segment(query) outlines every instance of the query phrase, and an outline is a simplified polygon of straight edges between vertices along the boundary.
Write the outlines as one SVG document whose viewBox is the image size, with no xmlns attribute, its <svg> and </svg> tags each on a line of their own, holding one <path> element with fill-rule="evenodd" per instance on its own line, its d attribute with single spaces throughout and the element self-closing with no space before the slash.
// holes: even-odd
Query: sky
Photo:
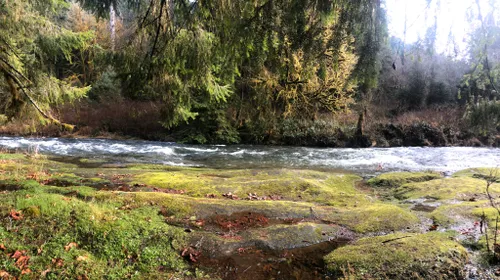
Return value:
<svg viewBox="0 0 500 280">
<path fill-rule="evenodd" d="M 428 6 L 428 0 L 386 0 L 386 7 L 388 12 L 389 28 L 390 35 L 404 39 L 405 21 L 405 17 L 407 20 L 407 28 L 406 43 L 414 43 L 420 38 L 424 39 L 427 28 L 433 24 L 435 15 L 437 10 L 437 24 L 438 28 L 436 45 L 438 52 L 443 52 L 447 53 L 453 51 L 455 45 L 450 43 L 450 31 L 454 38 L 456 45 L 460 52 L 465 52 L 468 36 L 471 30 L 471 25 L 467 19 L 467 14 L 471 8 L 476 9 L 476 0 L 433 0 Z M 482 9 L 488 8 L 487 0 L 480 0 Z M 437 9 L 439 4 L 441 9 Z M 500 2 L 499 0 L 494 1 Z"/>
</svg>

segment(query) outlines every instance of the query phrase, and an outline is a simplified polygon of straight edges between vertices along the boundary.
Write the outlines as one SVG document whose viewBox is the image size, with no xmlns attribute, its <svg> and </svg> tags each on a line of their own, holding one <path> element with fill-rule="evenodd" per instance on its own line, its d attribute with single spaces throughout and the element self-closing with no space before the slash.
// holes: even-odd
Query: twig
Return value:
<svg viewBox="0 0 500 280">
<path fill-rule="evenodd" d="M 485 229 L 485 234 L 487 246 L 487 251 L 490 252 L 489 238 L 488 235 L 488 228 L 487 224 L 486 217 L 484 210 L 483 209 L 482 222 L 483 220 L 483 225 Z"/>
<path fill-rule="evenodd" d="M 486 188 L 486 192 L 489 200 L 492 207 L 496 209 L 498 213 L 499 216 L 500 214 L 500 210 L 495 201 L 494 200 L 494 199 L 490 192 L 490 187 L 497 181 L 498 177 L 498 169 L 491 169 L 490 172 L 489 176 L 486 179 L 487 184 Z"/>
<path fill-rule="evenodd" d="M 497 243 L 497 238 L 498 226 L 499 218 L 497 215 L 496 222 L 495 232 L 494 243 L 494 247 Z"/>
<path fill-rule="evenodd" d="M 395 241 L 402 239 L 409 238 L 413 236 L 403 236 L 405 237 L 401 237 L 388 240 L 382 242 L 382 244 L 385 244 Z"/>
</svg>

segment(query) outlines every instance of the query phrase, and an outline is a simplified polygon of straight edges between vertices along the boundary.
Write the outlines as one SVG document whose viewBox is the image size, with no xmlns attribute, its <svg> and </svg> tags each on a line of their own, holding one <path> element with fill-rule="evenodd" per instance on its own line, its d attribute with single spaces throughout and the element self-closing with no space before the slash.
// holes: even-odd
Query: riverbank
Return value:
<svg viewBox="0 0 500 280">
<path fill-rule="evenodd" d="M 119 110 L 106 107 L 88 111 L 80 111 L 70 106 L 62 108 L 60 119 L 68 123 L 75 124 L 75 131 L 61 131 L 60 126 L 20 120 L 0 125 L 0 135 L 31 137 L 59 137 L 80 139 L 87 138 L 125 140 L 141 140 L 198 144 L 239 144 L 254 145 L 353 148 L 382 147 L 500 147 L 500 133 L 498 129 L 480 129 L 467 122 L 463 116 L 465 112 L 459 109 L 431 109 L 415 112 L 410 112 L 391 118 L 370 116 L 366 117 L 361 136 L 358 131 L 358 116 L 352 112 L 335 115 L 321 115 L 316 119 L 311 120 L 299 119 L 274 120 L 260 124 L 248 122 L 242 122 L 226 131 L 220 131 L 215 127 L 207 134 L 218 132 L 219 136 L 215 138 L 204 134 L 192 124 L 183 126 L 170 130 L 165 129 L 158 121 L 158 113 L 144 104 L 126 104 L 132 107 L 143 108 L 143 113 L 128 110 L 123 103 Z M 76 118 L 82 114 L 82 118 Z M 107 114 L 113 112 L 112 116 Z"/>
<path fill-rule="evenodd" d="M 490 221 L 488 244 L 493 244 L 495 212 L 484 193 L 489 169 L 476 169 L 459 172 L 446 179 L 439 173 L 387 173 L 365 182 L 358 175 L 339 172 L 273 168 L 233 169 L 227 170 L 144 164 L 110 164 L 97 159 L 51 159 L 38 154 L 0 154 L 0 249 L 1 277 L 96 279 L 103 275 L 120 278 L 133 277 L 141 279 L 155 278 L 266 279 L 336 279 L 340 277 L 386 279 L 406 279 L 414 277 L 440 279 L 462 279 L 473 274 L 479 279 L 492 279 L 499 267 L 489 261 L 486 238 L 479 228 L 480 221 Z M 489 186 L 494 197 L 500 195 L 500 186 L 498 182 Z"/>
<path fill-rule="evenodd" d="M 293 137 L 289 132 L 278 135 L 269 135 L 263 136 L 263 140 L 259 141 L 243 138 L 240 144 L 254 145 L 285 146 L 320 147 L 345 148 L 361 148 L 376 147 L 380 148 L 403 147 L 500 147 L 500 135 L 494 134 L 485 135 L 468 132 L 458 132 L 447 128 L 435 127 L 426 123 L 417 123 L 410 126 L 390 124 L 380 124 L 372 128 L 362 137 L 353 136 L 352 131 L 345 132 L 341 130 L 325 133 L 318 131 L 305 126 L 294 132 Z M 33 131 L 14 131 L 8 126 L 0 127 L 0 135 L 9 136 L 36 137 L 57 137 L 75 139 L 97 139 L 120 140 L 142 140 L 168 142 L 184 141 L 166 133 L 154 136 L 150 135 L 125 135 L 121 133 L 100 131 L 96 130 L 91 132 L 86 128 L 70 132 L 48 127 L 40 128 Z"/>
</svg>

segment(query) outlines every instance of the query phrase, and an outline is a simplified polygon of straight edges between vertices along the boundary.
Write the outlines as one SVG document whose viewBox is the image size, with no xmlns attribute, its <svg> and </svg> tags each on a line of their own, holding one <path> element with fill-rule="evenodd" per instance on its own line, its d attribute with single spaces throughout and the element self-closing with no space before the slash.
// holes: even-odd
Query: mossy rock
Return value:
<svg viewBox="0 0 500 280">
<path fill-rule="evenodd" d="M 464 177 L 468 177 L 480 179 L 484 180 L 489 177 L 493 177 L 497 179 L 498 180 L 495 181 L 500 182 L 500 168 L 469 168 L 471 169 L 467 169 L 459 171 L 453 174 L 452 176 L 456 178 Z"/>
<path fill-rule="evenodd" d="M 450 200 L 450 199 L 463 201 L 474 200 L 485 197 L 486 183 L 484 180 L 467 177 L 460 177 L 456 178 L 450 178 L 440 179 L 424 182 L 406 184 L 394 190 L 394 196 L 399 199 L 431 198 L 437 200 Z M 500 194 L 500 185 L 499 183 L 491 185 L 490 190 L 491 194 Z"/>
<path fill-rule="evenodd" d="M 359 233 L 380 232 L 392 232 L 392 231 L 405 229 L 413 226 L 419 223 L 419 218 L 409 211 L 400 207 L 394 205 L 379 203 L 374 203 L 363 207 L 339 209 L 338 212 L 327 215 L 333 221 L 341 224 Z"/>
<path fill-rule="evenodd" d="M 499 178 L 500 176 L 500 168 L 493 168 L 484 167 L 480 168 L 471 168 L 463 170 L 461 170 L 453 174 L 453 177 L 471 177 L 475 178 L 481 176 L 487 176 L 494 175 L 496 174 Z"/>
<path fill-rule="evenodd" d="M 436 224 L 441 226 L 460 225 L 464 225 L 467 220 L 475 222 L 479 222 L 484 216 L 486 220 L 493 224 L 495 223 L 496 219 L 499 215 L 498 211 L 492 207 L 489 200 L 480 200 L 482 201 L 469 202 L 465 202 L 454 204 L 443 205 L 434 210 L 429 216 Z"/>
<path fill-rule="evenodd" d="M 215 195 L 219 197 L 228 192 L 241 198 L 247 197 L 249 193 L 254 193 L 260 196 L 279 196 L 284 200 L 312 202 L 333 206 L 340 206 L 344 207 L 361 205 L 369 202 L 365 195 L 355 188 L 355 182 L 362 180 L 358 175 L 330 173 L 306 170 L 226 170 L 194 169 L 175 169 L 171 171 L 155 172 L 147 172 L 134 176 L 132 184 L 143 184 L 162 189 L 171 189 L 181 191 L 192 197 L 204 197 L 208 195 Z"/>
<path fill-rule="evenodd" d="M 350 231 L 336 225 L 318 224 L 306 222 L 293 225 L 273 225 L 265 228 L 253 229 L 238 233 L 238 238 L 224 238 L 211 232 L 196 232 L 193 236 L 193 243 L 203 239 L 204 249 L 211 257 L 229 256 L 236 253 L 239 248 L 253 247 L 259 250 L 274 251 L 291 250 L 315 245 L 326 242 L 333 242 L 344 243 L 354 239 L 355 235 Z"/>
<path fill-rule="evenodd" d="M 453 240 L 453 234 L 433 232 L 425 234 L 416 234 L 400 233 L 377 237 L 362 238 L 353 244 L 337 249 L 325 257 L 328 270 L 337 277 L 345 276 L 349 279 L 458 279 L 464 278 L 463 269 L 467 262 L 468 256 L 465 248 Z"/>
<path fill-rule="evenodd" d="M 389 187 L 393 188 L 398 187 L 404 184 L 414 182 L 421 182 L 428 181 L 441 178 L 441 174 L 434 172 L 394 172 L 382 174 L 372 179 L 368 180 L 368 184 L 377 187 Z"/>
</svg>

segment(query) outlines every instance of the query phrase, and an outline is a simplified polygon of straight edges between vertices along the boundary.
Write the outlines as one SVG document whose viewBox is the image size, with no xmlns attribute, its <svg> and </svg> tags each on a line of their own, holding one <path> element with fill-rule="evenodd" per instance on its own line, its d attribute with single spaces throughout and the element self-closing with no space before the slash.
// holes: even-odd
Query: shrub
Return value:
<svg viewBox="0 0 500 280">
<path fill-rule="evenodd" d="M 498 133 L 500 130 L 500 101 L 483 101 L 476 105 L 470 106 L 467 115 L 467 119 L 471 128 L 474 132 L 479 133 L 483 135 L 494 133 Z"/>
</svg>

